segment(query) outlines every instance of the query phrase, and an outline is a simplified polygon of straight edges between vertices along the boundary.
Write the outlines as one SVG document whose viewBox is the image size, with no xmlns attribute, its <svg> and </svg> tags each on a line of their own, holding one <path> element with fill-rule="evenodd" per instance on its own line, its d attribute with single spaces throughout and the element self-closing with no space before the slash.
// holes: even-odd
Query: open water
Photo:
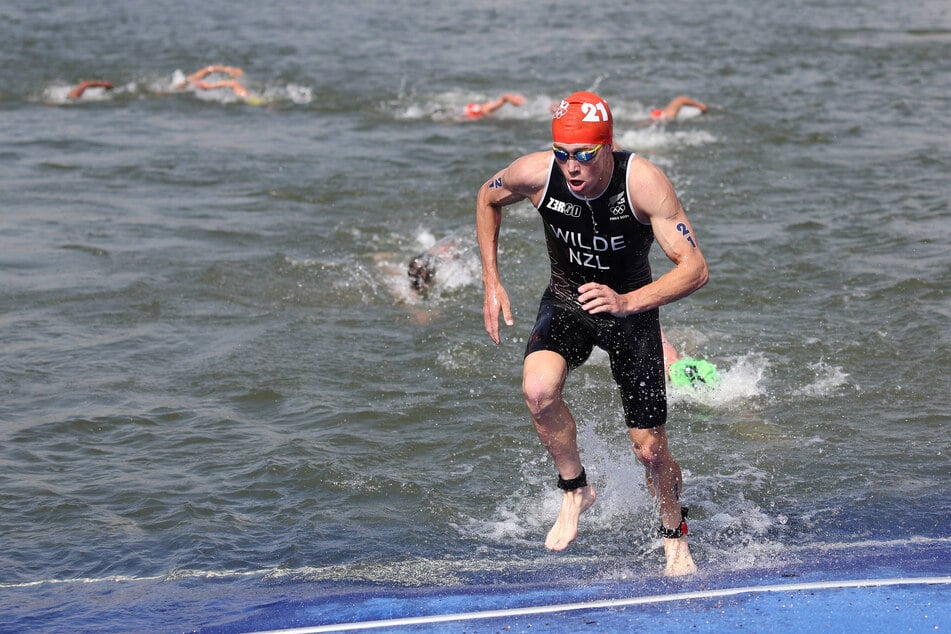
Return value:
<svg viewBox="0 0 951 634">
<path fill-rule="evenodd" d="M 664 327 L 681 352 L 715 362 L 724 380 L 712 393 L 671 392 L 670 438 L 685 474 L 693 554 L 703 572 L 771 565 L 819 550 L 829 557 L 854 545 L 950 539 L 951 212 L 951 8 L 946 1 L 638 2 L 254 2 L 130 0 L 83 3 L 13 0 L 0 8 L 0 465 L 0 630 L 185 631 L 229 622 L 238 606 L 289 590 L 313 597 L 337 584 L 419 587 L 535 580 L 659 578 L 663 567 L 656 514 L 630 450 L 606 359 L 597 355 L 568 381 L 586 466 L 602 497 L 583 518 L 580 538 L 563 554 L 549 554 L 542 542 L 560 503 L 553 466 L 531 429 L 520 394 L 520 359 L 548 273 L 540 222 L 528 204 L 506 210 L 501 268 L 517 317 L 499 348 L 483 332 L 478 259 L 473 250 L 441 272 L 432 295 L 414 297 L 403 272 L 409 258 L 442 237 L 473 235 L 474 194 L 482 182 L 513 159 L 549 143 L 548 104 L 578 89 L 596 89 L 613 105 L 618 142 L 664 168 L 687 209 L 712 270 L 708 287 L 662 311 Z M 258 106 L 219 93 L 169 92 L 172 76 L 212 63 L 240 65 Z M 648 111 L 679 93 L 708 102 L 710 113 L 659 128 L 643 127 Z M 528 103 L 474 124 L 460 120 L 464 104 L 508 91 L 522 92 Z M 73 103 L 64 94 L 76 81 L 97 77 L 116 85 Z"/>
</svg>

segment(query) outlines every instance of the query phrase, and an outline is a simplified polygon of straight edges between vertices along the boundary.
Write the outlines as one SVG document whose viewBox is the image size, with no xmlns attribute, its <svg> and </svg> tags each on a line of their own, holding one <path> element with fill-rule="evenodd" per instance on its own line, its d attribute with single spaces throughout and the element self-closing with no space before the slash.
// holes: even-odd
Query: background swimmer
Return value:
<svg viewBox="0 0 951 634">
<path fill-rule="evenodd" d="M 438 241 L 431 247 L 425 251 L 413 257 L 408 264 L 407 271 L 411 287 L 421 294 L 427 293 L 435 283 L 437 271 L 449 263 L 459 261 L 475 247 L 475 242 L 459 235 L 450 235 Z"/>
<path fill-rule="evenodd" d="M 651 122 L 661 123 L 675 120 L 685 106 L 697 108 L 701 114 L 707 112 L 708 108 L 706 104 L 686 96 L 681 95 L 671 100 L 667 105 L 662 108 L 655 108 L 650 113 Z"/>
<path fill-rule="evenodd" d="M 264 98 L 252 94 L 237 78 L 242 77 L 245 72 L 240 67 L 221 65 L 209 65 L 185 77 L 179 70 L 173 76 L 173 90 L 181 91 L 191 87 L 201 91 L 208 91 L 220 89 L 226 89 L 232 91 L 235 96 L 252 105 L 258 105 L 264 102 Z M 227 78 L 213 78 L 206 80 L 208 75 L 227 75 Z"/>
<path fill-rule="evenodd" d="M 109 81 L 103 80 L 84 80 L 79 83 L 68 92 L 67 98 L 71 100 L 77 100 L 81 98 L 87 89 L 92 88 L 102 88 L 110 91 L 113 89 L 113 85 Z"/>
<path fill-rule="evenodd" d="M 705 360 L 688 357 L 682 357 L 669 341 L 665 332 L 661 330 L 665 370 L 671 384 L 677 387 L 689 387 L 695 389 L 712 389 L 719 381 L 716 366 Z"/>
<path fill-rule="evenodd" d="M 481 103 L 475 102 L 471 102 L 467 104 L 464 110 L 465 116 L 470 119 L 480 119 L 493 113 L 507 103 L 517 107 L 522 106 L 525 102 L 525 97 L 519 94 L 508 93 L 502 95 L 497 99 Z"/>
</svg>

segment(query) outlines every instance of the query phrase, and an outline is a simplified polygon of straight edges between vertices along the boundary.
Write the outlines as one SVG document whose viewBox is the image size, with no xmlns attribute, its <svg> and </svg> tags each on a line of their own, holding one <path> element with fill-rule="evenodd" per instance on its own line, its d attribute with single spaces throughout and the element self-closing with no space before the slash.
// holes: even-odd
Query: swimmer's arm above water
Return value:
<svg viewBox="0 0 951 634">
<path fill-rule="evenodd" d="M 229 75 L 232 77 L 241 77 L 243 74 L 243 70 L 238 67 L 219 65 L 209 65 L 191 74 L 187 78 L 188 82 L 195 82 L 202 79 L 206 76 L 213 73 L 224 73 Z"/>
<path fill-rule="evenodd" d="M 110 82 L 103 80 L 83 80 L 66 95 L 70 99 L 79 99 L 88 88 L 99 87 L 109 90 L 113 90 L 113 86 Z"/>
</svg>

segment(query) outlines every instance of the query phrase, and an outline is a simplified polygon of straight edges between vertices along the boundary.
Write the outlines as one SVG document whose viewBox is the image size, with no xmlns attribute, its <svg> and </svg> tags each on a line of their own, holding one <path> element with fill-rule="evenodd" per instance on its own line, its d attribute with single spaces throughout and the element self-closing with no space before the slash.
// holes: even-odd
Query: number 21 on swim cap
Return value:
<svg viewBox="0 0 951 634">
<path fill-rule="evenodd" d="M 593 103 L 585 102 L 581 104 L 581 109 L 585 116 L 581 121 L 588 122 L 604 122 L 609 120 L 609 116 L 603 103 L 591 104 Z"/>
</svg>

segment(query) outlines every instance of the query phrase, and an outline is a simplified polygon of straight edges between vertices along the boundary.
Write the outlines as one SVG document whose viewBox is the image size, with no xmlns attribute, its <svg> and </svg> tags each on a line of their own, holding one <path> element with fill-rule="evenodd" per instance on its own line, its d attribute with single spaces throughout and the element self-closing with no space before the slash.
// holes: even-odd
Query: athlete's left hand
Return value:
<svg viewBox="0 0 951 634">
<path fill-rule="evenodd" d="M 607 312 L 617 317 L 625 316 L 627 311 L 624 298 L 607 285 L 591 282 L 580 286 L 578 290 L 579 294 L 578 301 L 582 308 L 590 314 L 595 314 Z"/>
</svg>

